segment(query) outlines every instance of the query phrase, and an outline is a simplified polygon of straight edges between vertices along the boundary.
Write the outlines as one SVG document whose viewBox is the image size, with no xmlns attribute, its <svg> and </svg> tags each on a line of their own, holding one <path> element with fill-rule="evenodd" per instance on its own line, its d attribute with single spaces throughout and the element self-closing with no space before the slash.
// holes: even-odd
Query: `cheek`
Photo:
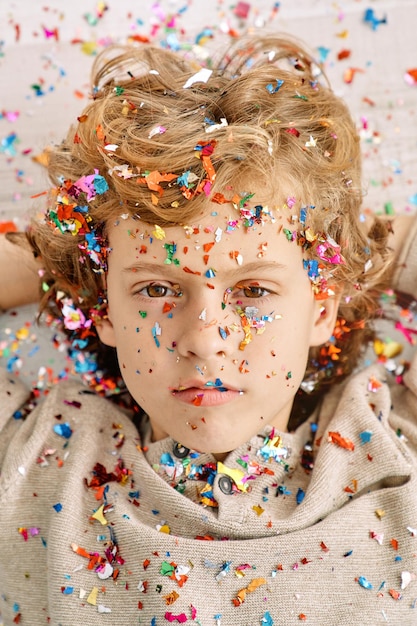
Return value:
<svg viewBox="0 0 417 626">
<path fill-rule="evenodd" d="M 237 351 L 233 364 L 238 367 L 240 373 L 255 376 L 259 381 L 268 380 L 278 382 L 290 388 L 298 387 L 304 375 L 309 351 L 308 344 L 308 334 L 306 326 L 297 324 L 294 313 L 291 315 L 283 313 L 282 315 L 270 316 L 271 318 L 263 324 L 258 324 L 252 320 L 252 324 L 248 324 L 247 332 L 239 345 L 242 349 Z"/>
<path fill-rule="evenodd" d="M 175 334 L 173 320 L 165 315 L 151 314 L 147 311 L 139 310 L 134 315 L 120 316 L 115 326 L 117 352 L 124 370 L 128 368 L 140 368 L 141 373 L 153 373 L 155 369 L 168 359 L 175 363 Z"/>
</svg>

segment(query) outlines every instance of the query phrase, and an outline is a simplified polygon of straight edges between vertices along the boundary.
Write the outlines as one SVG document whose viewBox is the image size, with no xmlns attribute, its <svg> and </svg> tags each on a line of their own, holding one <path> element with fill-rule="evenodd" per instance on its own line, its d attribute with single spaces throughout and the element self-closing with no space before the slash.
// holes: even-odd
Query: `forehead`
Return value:
<svg viewBox="0 0 417 626">
<path fill-rule="evenodd" d="M 160 226 L 143 222 L 139 219 L 120 217 L 107 225 L 108 238 L 110 246 L 109 269 L 116 264 L 154 264 L 174 265 L 185 264 L 191 259 L 209 268 L 214 264 L 220 265 L 217 269 L 233 266 L 242 266 L 257 261 L 259 266 L 264 262 L 284 265 L 301 262 L 302 252 L 295 242 L 289 242 L 284 233 L 297 219 L 287 205 L 271 208 L 265 205 L 251 203 L 241 207 L 229 205 L 217 205 L 207 201 L 208 208 L 206 213 L 191 223 L 182 225 Z"/>
</svg>

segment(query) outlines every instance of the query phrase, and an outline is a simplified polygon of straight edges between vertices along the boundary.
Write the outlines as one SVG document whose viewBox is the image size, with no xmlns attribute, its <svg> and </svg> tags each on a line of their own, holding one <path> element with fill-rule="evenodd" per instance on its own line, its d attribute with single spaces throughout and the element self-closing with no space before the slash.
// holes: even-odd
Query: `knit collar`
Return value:
<svg viewBox="0 0 417 626">
<path fill-rule="evenodd" d="M 303 425 L 295 433 L 279 432 L 268 425 L 248 441 L 229 453 L 223 462 L 218 462 L 211 453 L 201 453 L 184 448 L 169 437 L 155 442 L 151 442 L 151 431 L 149 420 L 145 420 L 141 430 L 141 437 L 147 462 L 160 477 L 174 489 L 195 503 L 210 509 L 214 514 L 218 514 L 219 500 L 230 503 L 230 497 L 243 499 L 245 505 L 250 503 L 261 511 L 263 502 L 269 502 L 269 492 L 288 496 L 293 495 L 293 507 L 301 500 L 300 491 L 304 494 L 305 480 L 302 480 L 303 486 L 291 492 L 284 484 L 291 478 L 296 468 L 300 469 L 301 455 L 304 451 L 306 443 L 312 444 L 311 422 Z"/>
</svg>

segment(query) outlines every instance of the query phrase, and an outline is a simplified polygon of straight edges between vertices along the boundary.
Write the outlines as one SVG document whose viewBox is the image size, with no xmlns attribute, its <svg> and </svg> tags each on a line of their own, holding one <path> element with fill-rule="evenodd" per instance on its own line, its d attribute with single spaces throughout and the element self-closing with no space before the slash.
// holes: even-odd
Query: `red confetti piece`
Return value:
<svg viewBox="0 0 417 626">
<path fill-rule="evenodd" d="M 351 51 L 347 49 L 342 49 L 338 54 L 337 56 L 338 60 L 342 60 L 350 57 L 351 55 Z"/>
<path fill-rule="evenodd" d="M 291 134 L 297 137 L 299 137 L 300 133 L 299 132 L 296 128 L 287 128 L 289 129 L 285 129 L 285 132 L 289 134 Z"/>
</svg>

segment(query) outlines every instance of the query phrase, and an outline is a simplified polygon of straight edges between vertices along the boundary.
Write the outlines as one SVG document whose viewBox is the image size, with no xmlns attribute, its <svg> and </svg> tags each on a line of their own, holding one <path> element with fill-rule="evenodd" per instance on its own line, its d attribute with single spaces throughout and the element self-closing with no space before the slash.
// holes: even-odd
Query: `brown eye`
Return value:
<svg viewBox="0 0 417 626">
<path fill-rule="evenodd" d="M 183 295 L 178 284 L 166 285 L 158 283 L 150 283 L 138 291 L 137 294 L 150 298 L 176 297 L 180 297 Z"/>
<path fill-rule="evenodd" d="M 259 298 L 264 296 L 268 294 L 269 292 L 261 287 L 253 285 L 248 285 L 250 286 L 242 286 L 242 291 L 245 297 L 248 298 Z"/>
<path fill-rule="evenodd" d="M 152 298 L 157 298 L 164 297 L 166 296 L 168 291 L 168 287 L 158 284 L 149 284 L 145 289 L 148 296 Z"/>
</svg>

